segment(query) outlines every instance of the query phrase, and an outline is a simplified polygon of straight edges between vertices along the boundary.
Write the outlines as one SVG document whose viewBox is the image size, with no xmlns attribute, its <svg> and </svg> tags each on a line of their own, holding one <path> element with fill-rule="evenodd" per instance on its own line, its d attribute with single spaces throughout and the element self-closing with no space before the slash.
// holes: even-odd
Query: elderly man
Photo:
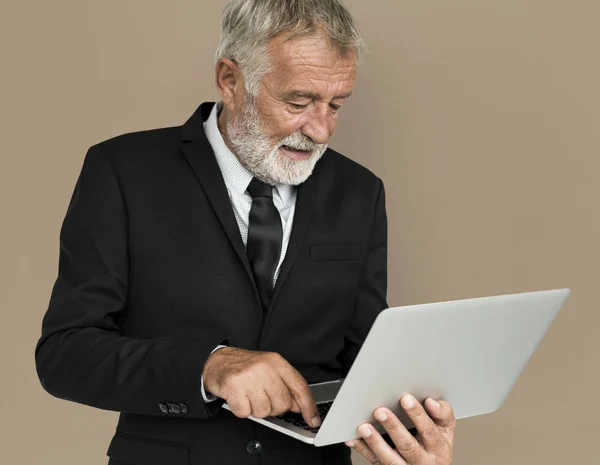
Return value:
<svg viewBox="0 0 600 465">
<path fill-rule="evenodd" d="M 109 464 L 159 465 L 350 464 L 350 445 L 374 464 L 450 465 L 455 421 L 450 405 L 429 399 L 422 405 L 406 394 L 400 401 L 418 429 L 412 435 L 387 408 L 376 409 L 374 416 L 389 432 L 385 440 L 367 423 L 357 429 L 363 439 L 321 448 L 313 447 L 246 419 L 295 411 L 316 428 L 321 421 L 307 383 L 343 378 L 347 373 L 377 313 L 386 308 L 386 220 L 384 187 L 380 179 L 360 165 L 327 147 L 342 106 L 352 93 L 357 65 L 365 47 L 350 14 L 339 0 L 233 0 L 224 8 L 221 42 L 217 53 L 216 85 L 222 101 L 202 104 L 183 126 L 130 133 L 95 144 L 87 154 L 61 229 L 59 271 L 34 357 L 42 386 L 55 397 L 121 413 L 109 450 Z M 220 409 L 225 400 L 233 412 Z"/>
</svg>

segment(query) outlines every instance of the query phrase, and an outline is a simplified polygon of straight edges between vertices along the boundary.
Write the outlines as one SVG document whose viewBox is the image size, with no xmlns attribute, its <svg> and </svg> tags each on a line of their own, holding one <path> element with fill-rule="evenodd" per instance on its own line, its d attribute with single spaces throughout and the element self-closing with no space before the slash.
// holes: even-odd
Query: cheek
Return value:
<svg viewBox="0 0 600 465">
<path fill-rule="evenodd" d="M 332 116 L 330 119 L 329 128 L 330 136 L 334 133 L 336 125 L 337 119 L 337 114 L 336 116 Z"/>
<path fill-rule="evenodd" d="M 274 130 L 274 134 L 278 141 L 302 129 L 305 123 L 306 117 L 299 115 L 289 115 L 279 119 L 276 123 Z"/>
</svg>

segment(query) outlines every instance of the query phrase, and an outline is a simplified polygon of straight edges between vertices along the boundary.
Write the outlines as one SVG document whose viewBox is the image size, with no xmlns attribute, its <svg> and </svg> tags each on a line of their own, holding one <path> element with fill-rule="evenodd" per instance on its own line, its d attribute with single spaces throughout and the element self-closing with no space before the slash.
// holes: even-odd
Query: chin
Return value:
<svg viewBox="0 0 600 465">
<path fill-rule="evenodd" d="M 297 185 L 301 184 L 307 180 L 311 175 L 314 169 L 314 163 L 312 163 L 305 169 L 298 172 L 298 171 L 291 173 L 290 172 L 278 173 L 274 178 L 278 179 L 278 183 L 282 184 L 291 185 Z"/>
<path fill-rule="evenodd" d="M 272 184 L 292 185 L 295 186 L 299 185 L 306 181 L 312 174 L 315 166 L 323 154 L 316 152 L 307 158 L 302 160 L 295 159 L 275 149 L 263 162 L 258 170 L 260 174 L 256 173 L 257 177 L 263 181 Z"/>
</svg>

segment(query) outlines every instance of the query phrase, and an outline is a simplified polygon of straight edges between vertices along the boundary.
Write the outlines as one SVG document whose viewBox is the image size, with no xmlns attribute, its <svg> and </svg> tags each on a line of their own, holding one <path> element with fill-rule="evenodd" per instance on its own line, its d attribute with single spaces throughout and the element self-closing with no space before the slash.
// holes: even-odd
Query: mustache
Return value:
<svg viewBox="0 0 600 465">
<path fill-rule="evenodd" d="M 308 137 L 299 132 L 298 132 L 286 137 L 279 142 L 278 147 L 285 145 L 297 150 L 310 151 L 316 151 L 321 150 L 328 144 L 316 144 Z"/>
</svg>

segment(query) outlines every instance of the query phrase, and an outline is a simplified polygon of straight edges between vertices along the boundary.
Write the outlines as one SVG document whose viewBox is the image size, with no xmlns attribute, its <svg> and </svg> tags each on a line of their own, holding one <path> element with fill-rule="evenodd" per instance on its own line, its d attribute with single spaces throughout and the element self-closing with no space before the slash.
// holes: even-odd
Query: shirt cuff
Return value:
<svg viewBox="0 0 600 465">
<path fill-rule="evenodd" d="M 201 377 L 201 390 L 202 396 L 206 404 L 217 400 L 219 398 L 207 392 L 206 392 L 204 387 L 203 378 L 203 374 Z M 219 345 L 208 355 L 210 355 L 219 349 L 226 347 L 228 347 L 225 345 Z"/>
</svg>

